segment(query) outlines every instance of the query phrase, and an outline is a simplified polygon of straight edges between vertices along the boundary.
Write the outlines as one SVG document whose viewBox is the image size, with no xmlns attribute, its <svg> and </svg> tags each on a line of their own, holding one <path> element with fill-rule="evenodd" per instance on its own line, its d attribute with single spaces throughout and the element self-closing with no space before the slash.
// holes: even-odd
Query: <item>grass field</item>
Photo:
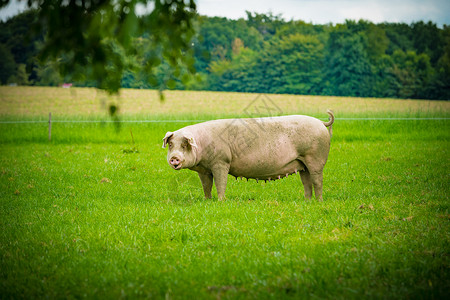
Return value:
<svg viewBox="0 0 450 300">
<path fill-rule="evenodd" d="M 269 95 L 201 92 L 167 92 L 165 101 L 161 104 L 157 92 L 124 90 L 118 99 L 90 89 L 0 87 L 0 121 L 44 121 L 35 123 L 0 123 L 0 281 L 0 298 L 50 298 L 255 299 L 314 298 L 337 299 L 373 298 L 404 299 L 444 299 L 450 296 L 450 233 L 449 192 L 450 106 L 448 102 Z M 326 118 L 326 108 L 334 109 L 336 116 L 329 160 L 324 171 L 324 202 L 303 201 L 300 177 L 294 176 L 273 182 L 239 181 L 229 178 L 226 201 L 204 200 L 199 179 L 195 173 L 187 170 L 176 172 L 168 167 L 161 144 L 165 133 L 200 120 L 224 117 L 300 113 Z M 119 103 L 122 123 L 94 122 L 55 122 L 52 126 L 52 141 L 48 142 L 48 113 L 52 112 L 55 121 L 109 120 L 103 111 L 111 103 Z M 129 122 L 134 120 L 167 120 L 162 122 Z M 399 119 L 357 119 L 368 118 L 401 118 Z M 188 121 L 170 122 L 177 119 Z"/>
</svg>

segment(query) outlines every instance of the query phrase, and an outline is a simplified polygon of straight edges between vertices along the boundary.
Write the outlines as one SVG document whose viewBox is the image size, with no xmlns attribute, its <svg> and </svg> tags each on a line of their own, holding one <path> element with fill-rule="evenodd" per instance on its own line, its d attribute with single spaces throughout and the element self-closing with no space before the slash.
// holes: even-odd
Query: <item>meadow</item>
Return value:
<svg viewBox="0 0 450 300">
<path fill-rule="evenodd" d="M 123 90 L 120 96 L 110 96 L 94 89 L 18 87 L 0 87 L 0 265 L 0 294 L 2 299 L 63 298 L 115 299 L 119 298 L 184 299 L 357 299 L 444 299 L 450 297 L 450 229 L 449 196 L 450 102 L 432 101 L 175 91 L 167 92 L 162 103 L 156 91 Z M 197 174 L 188 170 L 174 171 L 166 163 L 166 150 L 161 148 L 165 132 L 204 120 L 226 117 L 254 117 L 278 114 L 306 114 L 325 119 L 327 107 L 334 110 L 336 116 L 329 159 L 324 171 L 324 202 L 305 201 L 299 175 L 271 182 L 242 181 L 229 177 L 226 201 L 218 201 L 214 188 L 212 200 L 205 200 Z M 112 122 L 105 112 L 111 103 L 119 105 L 120 123 Z M 48 140 L 48 112 L 53 114 L 52 141 Z"/>
</svg>

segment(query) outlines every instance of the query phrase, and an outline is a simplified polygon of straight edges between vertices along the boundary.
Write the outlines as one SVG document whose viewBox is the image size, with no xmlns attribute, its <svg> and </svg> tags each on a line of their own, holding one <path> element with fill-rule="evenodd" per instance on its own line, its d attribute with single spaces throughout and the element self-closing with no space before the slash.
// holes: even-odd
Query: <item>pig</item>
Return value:
<svg viewBox="0 0 450 300">
<path fill-rule="evenodd" d="M 237 178 L 243 178 L 270 181 L 286 177 L 290 175 L 299 173 L 304 187 L 304 197 L 311 200 L 314 186 L 314 193 L 317 201 L 323 201 L 322 191 L 323 171 L 330 149 L 331 127 L 334 122 L 334 113 L 328 109 L 329 121 L 325 122 L 309 116 L 297 115 L 257 118 L 213 120 L 185 127 L 173 132 L 168 131 L 163 139 L 163 149 L 168 145 L 167 161 L 174 170 L 189 169 L 198 173 L 206 199 L 210 198 L 214 179 L 219 200 L 224 199 L 228 176 L 230 174 Z"/>
</svg>

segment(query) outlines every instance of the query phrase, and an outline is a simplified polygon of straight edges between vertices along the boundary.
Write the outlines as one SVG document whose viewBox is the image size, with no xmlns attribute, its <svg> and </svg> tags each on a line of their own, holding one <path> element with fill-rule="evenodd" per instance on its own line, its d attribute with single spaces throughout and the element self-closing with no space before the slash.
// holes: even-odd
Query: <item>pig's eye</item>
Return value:
<svg viewBox="0 0 450 300">
<path fill-rule="evenodd" d="M 187 144 L 185 143 L 183 143 L 182 146 L 183 149 L 186 149 L 187 148 Z"/>
<path fill-rule="evenodd" d="M 169 143 L 169 148 L 172 148 L 173 144 L 171 143 Z"/>
</svg>

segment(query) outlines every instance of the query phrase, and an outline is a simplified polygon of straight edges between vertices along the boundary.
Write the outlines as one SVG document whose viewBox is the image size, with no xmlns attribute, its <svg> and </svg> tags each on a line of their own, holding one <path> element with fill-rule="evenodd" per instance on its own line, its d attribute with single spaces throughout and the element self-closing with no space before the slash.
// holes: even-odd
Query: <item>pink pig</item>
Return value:
<svg viewBox="0 0 450 300">
<path fill-rule="evenodd" d="M 168 163 L 174 170 L 189 169 L 198 172 L 206 199 L 210 198 L 214 179 L 219 199 L 224 199 L 228 174 L 243 178 L 270 181 L 284 177 L 294 173 L 299 173 L 304 187 L 304 194 L 307 199 L 311 199 L 313 187 L 317 201 L 322 201 L 322 192 L 323 170 L 329 154 L 331 133 L 331 126 L 334 121 L 334 114 L 328 109 L 330 120 L 326 123 L 312 117 L 299 115 L 259 118 L 214 120 L 185 127 L 173 132 L 167 132 L 163 140 L 163 148 L 169 146 L 167 157 Z M 329 133 L 326 127 L 330 127 Z"/>
</svg>

